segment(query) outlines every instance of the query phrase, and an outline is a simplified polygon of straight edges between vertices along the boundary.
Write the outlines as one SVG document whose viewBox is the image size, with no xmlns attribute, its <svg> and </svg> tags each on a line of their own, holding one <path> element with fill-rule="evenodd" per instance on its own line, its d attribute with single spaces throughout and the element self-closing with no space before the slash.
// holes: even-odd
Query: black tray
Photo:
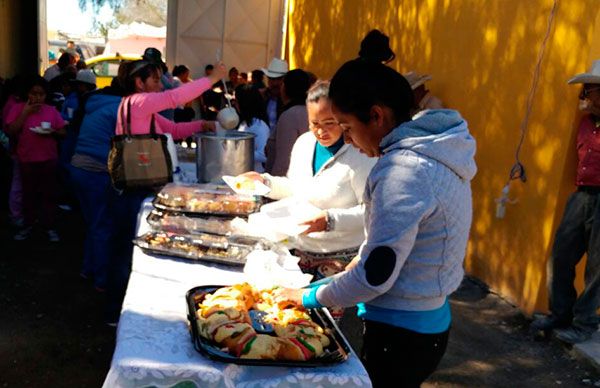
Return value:
<svg viewBox="0 0 600 388">
<path fill-rule="evenodd" d="M 208 254 L 201 254 L 196 255 L 192 253 L 167 247 L 153 246 L 146 242 L 144 238 L 147 234 L 156 232 L 149 232 L 133 240 L 133 243 L 147 253 L 159 255 L 168 256 L 196 261 L 203 261 L 236 266 L 244 266 L 246 262 L 246 256 L 253 250 L 252 246 L 235 243 L 236 240 L 232 237 L 228 238 L 229 241 L 235 241 L 229 245 L 234 246 L 240 251 L 240 255 L 234 257 L 230 256 L 216 256 Z M 243 241 L 240 236 L 237 241 Z"/>
<path fill-rule="evenodd" d="M 203 355 L 211 359 L 227 363 L 232 363 L 245 365 L 264 366 L 305 367 L 319 367 L 328 366 L 346 361 L 351 351 L 350 347 L 342 335 L 326 308 L 314 309 L 308 310 L 313 321 L 325 329 L 329 329 L 327 335 L 329 336 L 331 343 L 328 347 L 324 349 L 325 353 L 320 357 L 305 361 L 272 360 L 239 358 L 221 350 L 210 341 L 202 336 L 198 333 L 196 310 L 195 300 L 203 300 L 204 296 L 211 293 L 224 286 L 212 286 L 200 286 L 190 289 L 186 294 L 186 301 L 188 309 L 188 317 L 192 341 L 196 350 Z"/>
</svg>

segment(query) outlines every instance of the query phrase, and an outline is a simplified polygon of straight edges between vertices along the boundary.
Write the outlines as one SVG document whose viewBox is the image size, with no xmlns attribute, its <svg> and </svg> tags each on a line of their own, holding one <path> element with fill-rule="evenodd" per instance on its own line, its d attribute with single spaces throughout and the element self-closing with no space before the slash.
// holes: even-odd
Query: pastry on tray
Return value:
<svg viewBox="0 0 600 388">
<path fill-rule="evenodd" d="M 207 234 L 187 235 L 183 235 L 166 232 L 149 232 L 134 240 L 135 244 L 156 253 L 192 259 L 218 260 L 225 263 L 234 262 L 243 264 L 243 260 L 253 247 L 236 244 L 230 244 L 227 237 Z"/>
<path fill-rule="evenodd" d="M 258 200 L 252 196 L 236 194 L 227 189 L 208 189 L 201 185 L 186 185 L 168 184 L 157 194 L 156 203 L 159 206 L 163 206 L 170 210 L 181 211 L 195 213 L 221 214 L 240 215 L 248 215 L 258 210 L 259 206 Z"/>
<path fill-rule="evenodd" d="M 257 290 L 245 283 L 226 287 L 221 287 L 198 302 L 196 312 L 198 328 L 200 335 L 235 357 L 250 359 L 300 361 L 307 361 L 321 356 L 331 341 L 324 329 L 312 320 L 310 316 L 302 306 L 293 306 L 288 303 L 283 308 L 275 302 L 271 290 Z M 271 326 L 271 333 L 266 334 L 255 330 L 250 313 L 260 312 L 262 321 Z"/>
</svg>

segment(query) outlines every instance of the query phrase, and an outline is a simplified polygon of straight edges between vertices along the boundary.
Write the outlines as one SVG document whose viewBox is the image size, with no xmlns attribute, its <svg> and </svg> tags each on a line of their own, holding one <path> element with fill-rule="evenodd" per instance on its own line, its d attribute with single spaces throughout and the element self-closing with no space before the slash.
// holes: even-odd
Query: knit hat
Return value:
<svg viewBox="0 0 600 388">
<path fill-rule="evenodd" d="M 73 82 L 77 82 L 84 83 L 92 85 L 96 85 L 96 76 L 91 69 L 83 69 L 78 71 L 76 77 L 73 81 Z"/>
<path fill-rule="evenodd" d="M 143 55 L 143 59 L 154 64 L 163 64 L 162 55 L 161 53 L 158 49 L 151 47 L 147 48 L 146 48 Z"/>
</svg>

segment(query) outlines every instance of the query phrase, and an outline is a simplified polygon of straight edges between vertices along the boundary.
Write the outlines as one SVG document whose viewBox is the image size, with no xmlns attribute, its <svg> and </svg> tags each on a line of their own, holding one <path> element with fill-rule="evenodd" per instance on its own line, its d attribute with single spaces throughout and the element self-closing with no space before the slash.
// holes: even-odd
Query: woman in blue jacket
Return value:
<svg viewBox="0 0 600 388">
<path fill-rule="evenodd" d="M 322 306 L 358 306 L 358 314 L 364 321 L 364 344 L 362 357 L 374 387 L 389 386 L 390 377 L 396 387 L 417 387 L 435 370 L 446 349 L 451 319 L 448 297 L 459 285 L 463 277 L 463 264 L 472 216 L 472 207 L 470 183 L 476 172 L 474 159 L 475 142 L 460 114 L 452 110 L 431 110 L 422 112 L 411 121 L 410 110 L 413 104 L 412 90 L 404 77 L 392 69 L 378 62 L 358 59 L 346 63 L 337 71 L 331 82 L 330 91 L 334 115 L 342 127 L 345 140 L 370 157 L 379 157 L 367 180 L 364 197 L 367 239 L 360 248 L 358 255 L 341 275 L 328 284 L 306 290 L 280 290 L 279 298 L 311 308 Z"/>
<path fill-rule="evenodd" d="M 108 215 L 108 204 L 112 190 L 111 182 L 107 169 L 107 159 L 114 130 L 116 124 L 118 108 L 121 101 L 122 92 L 115 81 L 112 86 L 88 94 L 85 98 L 81 113 L 83 118 L 80 124 L 78 137 L 71 163 L 71 177 L 77 198 L 78 198 L 86 225 L 86 235 L 84 245 L 84 255 L 81 276 L 85 278 L 93 278 L 95 288 L 99 291 L 104 291 L 107 285 L 108 263 L 111 253 L 111 233 L 113 216 Z"/>
</svg>

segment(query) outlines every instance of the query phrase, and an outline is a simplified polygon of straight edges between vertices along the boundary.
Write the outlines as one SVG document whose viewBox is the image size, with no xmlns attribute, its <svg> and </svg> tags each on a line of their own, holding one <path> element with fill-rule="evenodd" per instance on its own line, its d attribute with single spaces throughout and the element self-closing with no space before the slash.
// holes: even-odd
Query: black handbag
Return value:
<svg viewBox="0 0 600 388">
<path fill-rule="evenodd" d="M 121 105 L 120 111 L 121 119 L 121 127 L 125 126 L 121 135 L 114 135 L 111 141 L 111 148 L 108 158 L 108 170 L 113 186 L 117 189 L 122 190 L 155 188 L 172 181 L 172 162 L 167 147 L 167 138 L 164 134 L 156 134 L 154 114 L 152 115 L 149 134 L 137 135 L 131 135 L 131 103 L 128 98 L 127 103 Z M 127 115 L 125 123 L 124 110 L 125 105 L 127 106 Z"/>
</svg>

